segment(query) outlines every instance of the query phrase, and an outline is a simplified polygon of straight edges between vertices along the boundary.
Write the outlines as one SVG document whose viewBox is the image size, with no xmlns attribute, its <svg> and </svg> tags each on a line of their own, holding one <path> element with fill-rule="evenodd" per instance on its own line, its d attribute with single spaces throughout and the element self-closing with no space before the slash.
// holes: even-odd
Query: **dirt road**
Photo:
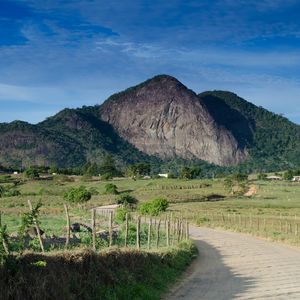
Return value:
<svg viewBox="0 0 300 300">
<path fill-rule="evenodd" d="M 247 235 L 219 230 L 215 230 L 202 228 L 191 228 L 191 236 L 195 241 L 200 252 L 199 257 L 194 264 L 186 277 L 167 298 L 169 300 L 181 299 L 192 300 L 212 300 L 245 299 L 277 299 L 300 299 L 300 250 L 283 245 L 262 240 Z"/>
</svg>

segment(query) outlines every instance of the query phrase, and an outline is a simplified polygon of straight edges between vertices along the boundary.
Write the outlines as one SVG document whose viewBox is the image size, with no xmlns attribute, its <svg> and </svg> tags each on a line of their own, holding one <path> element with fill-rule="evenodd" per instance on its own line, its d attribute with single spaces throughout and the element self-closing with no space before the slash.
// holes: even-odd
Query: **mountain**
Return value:
<svg viewBox="0 0 300 300">
<path fill-rule="evenodd" d="M 54 165 L 62 167 L 71 167 L 80 166 L 88 161 L 100 163 L 105 155 L 111 154 L 120 166 L 136 162 L 147 162 L 160 167 L 166 162 L 177 160 L 198 162 L 202 161 L 220 166 L 250 170 L 276 170 L 283 168 L 300 166 L 300 127 L 285 118 L 258 107 L 230 92 L 218 91 L 205 92 L 198 95 L 186 87 L 175 78 L 167 75 L 159 75 L 125 91 L 112 95 L 103 104 L 75 109 L 66 109 L 38 124 L 34 125 L 19 121 L 0 124 L 0 165 L 14 167 L 34 165 Z"/>
<path fill-rule="evenodd" d="M 178 157 L 185 159 L 198 159 L 219 165 L 226 166 L 236 165 L 244 161 L 247 157 L 247 152 L 243 146 L 234 137 L 231 132 L 214 120 L 212 116 L 204 106 L 201 99 L 192 91 L 188 89 L 176 79 L 170 76 L 164 75 L 157 76 L 141 84 L 122 93 L 110 97 L 100 108 L 100 118 L 113 126 L 122 137 L 143 152 L 148 154 L 157 156 L 163 159 L 172 159 Z"/>
</svg>

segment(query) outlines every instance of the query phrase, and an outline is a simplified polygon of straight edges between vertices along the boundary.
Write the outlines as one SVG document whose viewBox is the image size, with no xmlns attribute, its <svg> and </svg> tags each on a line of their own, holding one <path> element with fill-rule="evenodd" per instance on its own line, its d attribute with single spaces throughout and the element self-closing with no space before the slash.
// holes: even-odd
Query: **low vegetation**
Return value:
<svg viewBox="0 0 300 300">
<path fill-rule="evenodd" d="M 138 251 L 118 249 L 97 253 L 88 250 L 76 252 L 59 252 L 46 255 L 28 253 L 18 258 L 10 258 L 0 269 L 0 300 L 44 299 L 42 300 L 71 299 L 141 299 L 150 300 L 161 299 L 162 295 L 191 262 L 197 253 L 195 246 L 189 242 L 184 242 L 175 248 L 171 248 L 158 252 Z"/>
</svg>

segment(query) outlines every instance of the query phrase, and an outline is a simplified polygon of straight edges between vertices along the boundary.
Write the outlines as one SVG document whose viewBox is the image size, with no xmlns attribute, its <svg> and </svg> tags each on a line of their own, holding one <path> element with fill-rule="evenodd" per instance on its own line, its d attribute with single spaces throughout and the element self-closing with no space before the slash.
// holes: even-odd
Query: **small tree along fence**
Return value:
<svg viewBox="0 0 300 300">
<path fill-rule="evenodd" d="M 39 206 L 33 207 L 32 203 L 28 200 L 29 211 L 26 215 L 26 226 L 24 225 L 18 235 L 10 236 L 1 239 L 2 243 L 7 254 L 11 252 L 19 252 L 15 249 L 17 244 L 23 243 L 19 250 L 21 252 L 26 249 L 44 252 L 46 251 L 64 249 L 70 249 L 78 247 L 87 247 L 97 251 L 104 248 L 115 247 L 129 247 L 139 249 L 154 249 L 164 247 L 176 246 L 181 241 L 189 238 L 189 225 L 188 221 L 182 218 L 171 215 L 165 215 L 162 217 L 141 216 L 136 212 L 127 212 L 121 220 L 112 210 L 106 214 L 98 214 L 96 209 L 91 210 L 90 218 L 87 218 L 84 223 L 81 217 L 76 217 L 72 212 L 72 208 L 65 204 L 63 207 L 65 214 L 65 225 L 62 229 L 62 236 L 47 235 L 43 230 L 43 224 L 39 221 L 38 210 Z M 34 236 L 26 234 L 28 230 L 34 230 Z M 0 220 L 1 233 L 3 227 Z M 30 246 L 34 244 L 34 248 Z"/>
</svg>

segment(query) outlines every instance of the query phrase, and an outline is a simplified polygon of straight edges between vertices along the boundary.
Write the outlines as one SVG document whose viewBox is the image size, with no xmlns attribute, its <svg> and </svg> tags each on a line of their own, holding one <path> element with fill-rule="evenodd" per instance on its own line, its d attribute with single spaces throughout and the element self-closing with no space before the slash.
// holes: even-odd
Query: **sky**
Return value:
<svg viewBox="0 0 300 300">
<path fill-rule="evenodd" d="M 112 0 L 108 1 L 96 0 L 0 0 L 0 122 L 9 122 L 16 119 L 36 123 L 66 107 L 76 107 L 99 104 L 112 94 L 139 83 L 158 74 L 168 74 L 175 77 L 191 89 L 198 93 L 208 90 L 226 90 L 234 92 L 248 101 L 285 116 L 300 125 L 300 0 L 170 0 L 166 1 L 150 0 Z"/>
</svg>

